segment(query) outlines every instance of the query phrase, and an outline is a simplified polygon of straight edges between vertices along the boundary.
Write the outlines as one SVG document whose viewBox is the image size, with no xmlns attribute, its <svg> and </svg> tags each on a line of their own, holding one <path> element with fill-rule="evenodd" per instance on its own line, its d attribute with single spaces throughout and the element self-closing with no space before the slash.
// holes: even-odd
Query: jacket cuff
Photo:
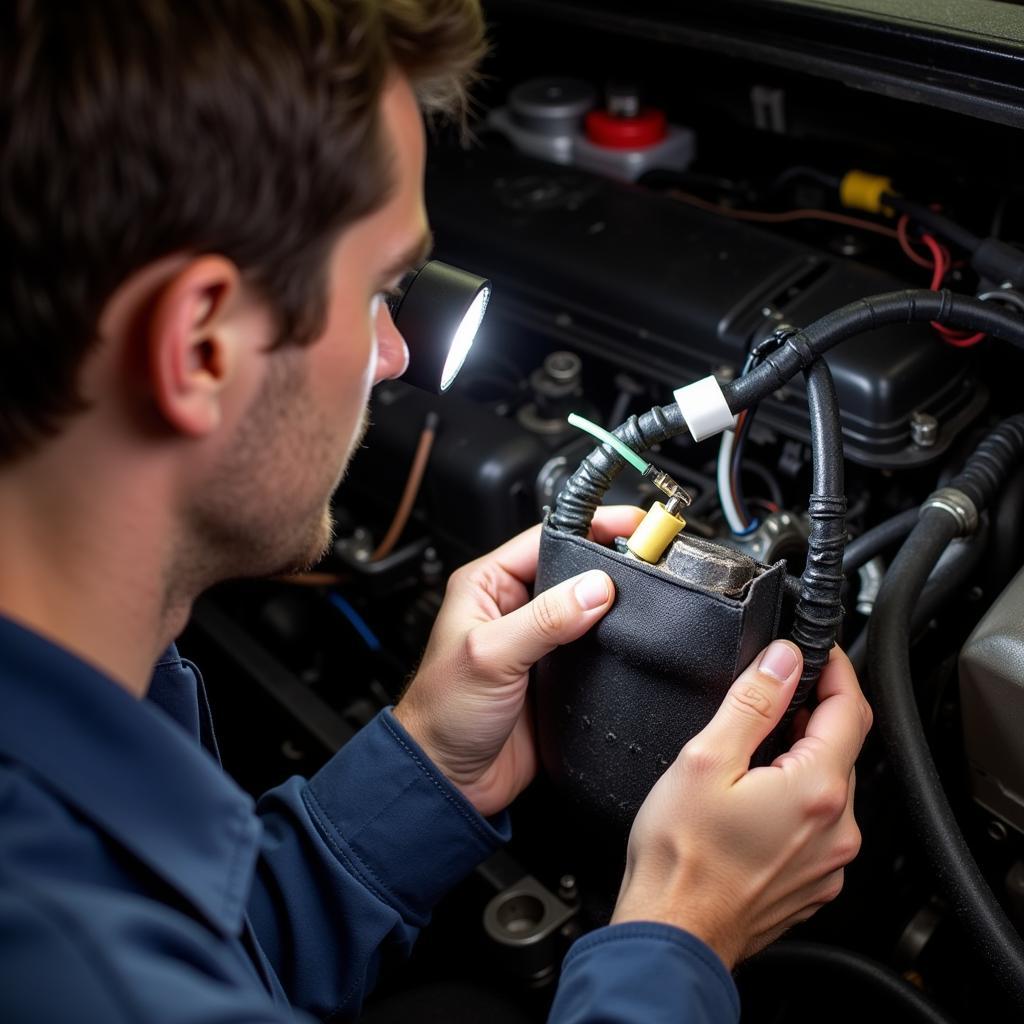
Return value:
<svg viewBox="0 0 1024 1024">
<path fill-rule="evenodd" d="M 585 1024 L 599 1011 L 601 1020 L 618 1024 L 666 1024 L 683 1020 L 697 1024 L 728 1024 L 739 1020 L 740 1004 L 735 984 L 722 961 L 707 945 L 686 931 L 659 923 L 635 922 L 608 926 L 589 933 L 574 944 L 566 957 L 549 1024 Z"/>
<path fill-rule="evenodd" d="M 422 927 L 438 900 L 511 836 L 507 812 L 485 820 L 435 766 L 388 709 L 383 710 L 310 779 L 303 796 L 313 818 L 334 843 L 350 870 L 383 900 L 394 907 L 410 923 Z"/>
</svg>

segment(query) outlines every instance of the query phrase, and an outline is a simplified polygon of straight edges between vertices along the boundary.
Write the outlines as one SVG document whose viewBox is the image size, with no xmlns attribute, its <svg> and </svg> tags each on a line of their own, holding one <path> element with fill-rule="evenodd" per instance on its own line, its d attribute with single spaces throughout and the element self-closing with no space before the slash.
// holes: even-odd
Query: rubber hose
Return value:
<svg viewBox="0 0 1024 1024">
<path fill-rule="evenodd" d="M 818 980 L 826 976 L 846 979 L 855 984 L 859 993 L 869 993 L 882 999 L 891 1005 L 893 1020 L 925 1022 L 929 1024 L 955 1024 L 952 1018 L 948 1016 L 926 996 L 885 965 L 853 951 L 811 942 L 782 941 L 770 946 L 740 968 L 740 977 L 761 970 L 774 972 L 791 968 L 798 971 L 802 979 L 812 976 Z"/>
<path fill-rule="evenodd" d="M 770 396 L 835 345 L 856 335 L 893 324 L 937 321 L 947 326 L 974 332 L 980 331 L 1024 348 L 1024 318 L 1003 311 L 993 304 L 947 291 L 904 290 L 860 299 L 826 315 L 802 330 L 795 331 L 774 351 L 766 355 L 760 365 L 721 387 L 730 411 L 737 413 Z"/>
<path fill-rule="evenodd" d="M 961 588 L 979 566 L 989 541 L 989 528 L 987 520 L 983 520 L 976 532 L 969 537 L 950 543 L 930 573 L 911 616 L 911 636 L 912 642 L 928 622 Z"/>
<path fill-rule="evenodd" d="M 848 543 L 844 554 L 843 567 L 844 575 L 855 572 L 877 555 L 907 535 L 917 523 L 920 513 L 919 507 L 914 507 L 885 520 Z"/>
<path fill-rule="evenodd" d="M 979 512 L 988 506 L 1024 457 L 1024 414 L 1017 414 L 1002 422 L 987 435 L 968 459 L 962 471 L 950 481 L 949 486 L 961 490 L 973 501 Z"/>
<path fill-rule="evenodd" d="M 914 609 L 911 621 L 911 641 L 915 639 L 921 630 L 946 603 L 952 594 L 963 586 L 980 563 L 986 549 L 988 538 L 987 529 L 981 529 L 969 538 L 961 544 L 950 544 L 931 572 Z M 867 667 L 867 643 L 868 631 L 865 627 L 846 651 L 858 675 L 862 675 Z M 914 510 L 919 517 L 919 510 Z"/>
<path fill-rule="evenodd" d="M 969 940 L 978 946 L 979 961 L 990 965 L 999 982 L 1016 1005 L 1024 1009 L 1024 944 L 984 879 L 959 828 L 929 750 L 914 695 L 910 663 L 911 618 L 928 575 L 953 537 L 959 532 L 959 524 L 946 510 L 926 507 L 920 521 L 901 548 L 883 582 L 868 628 L 868 660 L 876 715 L 898 783 L 902 788 L 911 824 L 920 839 L 948 903 L 958 918 Z"/>
<path fill-rule="evenodd" d="M 790 707 L 800 707 L 815 685 L 834 645 L 843 616 L 842 600 L 843 560 L 846 537 L 845 512 L 844 456 L 838 402 L 831 374 L 824 360 L 817 360 L 806 371 L 812 458 L 812 492 L 808 500 L 809 531 L 807 560 L 801 578 L 800 594 L 795 607 L 792 637 L 803 653 L 803 670 Z"/>
</svg>

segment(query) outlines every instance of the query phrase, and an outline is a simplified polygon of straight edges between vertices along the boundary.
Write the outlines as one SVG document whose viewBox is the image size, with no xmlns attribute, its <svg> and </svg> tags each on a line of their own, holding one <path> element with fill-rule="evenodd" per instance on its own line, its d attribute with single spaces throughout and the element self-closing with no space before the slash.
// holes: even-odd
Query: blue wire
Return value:
<svg viewBox="0 0 1024 1024">
<path fill-rule="evenodd" d="M 332 604 L 342 613 L 359 635 L 369 649 L 374 652 L 379 652 L 382 646 L 380 641 L 362 617 L 350 603 L 337 592 L 331 591 L 327 595 Z"/>
<path fill-rule="evenodd" d="M 733 535 L 737 537 L 744 537 L 753 533 L 760 525 L 760 520 L 754 517 L 751 521 L 749 526 L 741 532 L 733 531 Z"/>
</svg>

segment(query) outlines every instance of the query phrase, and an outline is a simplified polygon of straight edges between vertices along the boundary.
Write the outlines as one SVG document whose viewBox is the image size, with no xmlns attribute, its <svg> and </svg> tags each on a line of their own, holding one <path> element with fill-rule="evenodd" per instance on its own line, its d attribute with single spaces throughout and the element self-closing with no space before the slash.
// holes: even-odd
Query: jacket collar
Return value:
<svg viewBox="0 0 1024 1024">
<path fill-rule="evenodd" d="M 97 669 L 22 626 L 0 616 L 0 754 L 26 766 L 70 804 L 171 886 L 220 932 L 233 935 L 241 929 L 261 834 L 250 798 L 238 788 L 183 726 L 151 702 L 137 699 Z M 195 690 L 197 679 L 172 649 L 160 663 L 161 686 L 178 685 Z"/>
</svg>

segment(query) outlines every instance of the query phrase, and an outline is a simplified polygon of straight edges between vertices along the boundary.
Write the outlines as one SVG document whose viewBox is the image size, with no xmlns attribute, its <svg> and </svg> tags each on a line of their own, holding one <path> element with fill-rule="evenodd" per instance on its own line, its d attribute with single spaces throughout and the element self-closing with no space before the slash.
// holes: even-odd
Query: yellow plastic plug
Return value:
<svg viewBox="0 0 1024 1024">
<path fill-rule="evenodd" d="M 680 515 L 668 510 L 663 502 L 655 502 L 628 540 L 627 547 L 636 557 L 651 564 L 655 564 L 685 525 L 685 519 Z"/>
<path fill-rule="evenodd" d="M 882 197 L 886 194 L 896 194 L 890 178 L 857 170 L 851 170 L 844 175 L 840 182 L 839 193 L 840 202 L 847 208 L 860 210 L 874 214 L 893 215 L 893 210 L 883 204 Z"/>
</svg>

